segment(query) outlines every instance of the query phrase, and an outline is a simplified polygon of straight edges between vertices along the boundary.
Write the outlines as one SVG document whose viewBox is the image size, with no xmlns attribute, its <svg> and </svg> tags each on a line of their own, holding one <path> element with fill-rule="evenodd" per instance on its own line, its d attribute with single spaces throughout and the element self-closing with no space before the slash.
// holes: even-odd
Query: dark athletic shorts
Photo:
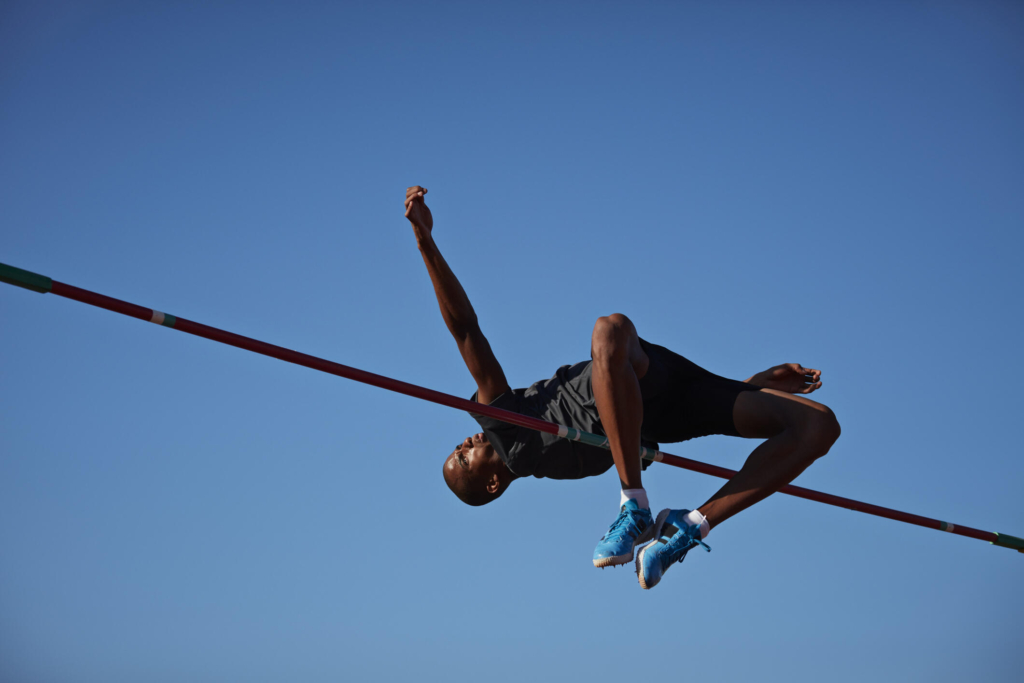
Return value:
<svg viewBox="0 0 1024 683">
<path fill-rule="evenodd" d="M 648 371 L 640 381 L 644 413 L 641 433 L 644 439 L 664 443 L 680 442 L 699 437 L 717 434 L 739 436 L 733 420 L 733 409 L 737 396 L 744 391 L 760 391 L 759 387 L 715 375 L 674 352 L 641 339 L 639 343 L 651 361 Z"/>
</svg>

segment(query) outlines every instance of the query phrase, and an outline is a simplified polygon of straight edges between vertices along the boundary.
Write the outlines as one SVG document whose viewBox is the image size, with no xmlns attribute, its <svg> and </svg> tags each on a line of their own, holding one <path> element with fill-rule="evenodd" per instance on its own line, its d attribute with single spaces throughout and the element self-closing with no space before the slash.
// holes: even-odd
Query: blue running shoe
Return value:
<svg viewBox="0 0 1024 683">
<path fill-rule="evenodd" d="M 654 541 L 642 548 L 636 557 L 636 568 L 640 585 L 644 589 L 650 589 L 659 583 L 663 575 L 673 563 L 682 562 L 690 549 L 700 545 L 710 552 L 710 548 L 700 539 L 700 525 L 689 526 L 683 518 L 690 510 L 671 510 L 667 509 L 660 512 L 654 525 L 653 537 Z"/>
<path fill-rule="evenodd" d="M 635 500 L 630 499 L 621 508 L 618 517 L 598 544 L 594 552 L 593 561 L 595 567 L 605 567 L 626 564 L 633 559 L 634 548 L 650 539 L 654 528 L 654 521 L 649 509 L 639 507 Z"/>
</svg>

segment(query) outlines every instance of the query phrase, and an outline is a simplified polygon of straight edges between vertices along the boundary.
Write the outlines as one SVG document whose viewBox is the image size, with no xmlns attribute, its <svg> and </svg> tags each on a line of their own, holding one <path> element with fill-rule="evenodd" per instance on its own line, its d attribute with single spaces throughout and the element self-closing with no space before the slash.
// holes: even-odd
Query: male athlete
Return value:
<svg viewBox="0 0 1024 683">
<path fill-rule="evenodd" d="M 465 503 L 476 506 L 498 499 L 515 479 L 528 476 L 571 479 L 601 474 L 615 464 L 621 484 L 620 513 L 594 551 L 593 562 L 596 568 L 630 563 L 637 547 L 636 567 L 641 588 L 651 589 L 673 563 L 682 561 L 689 550 L 702 543 L 711 529 L 778 490 L 827 452 L 840 435 L 840 427 L 830 408 L 796 394 L 809 394 L 821 387 L 820 372 L 794 363 L 778 365 L 741 382 L 717 376 L 669 350 L 641 339 L 631 321 L 619 313 L 598 319 L 592 333 L 591 360 L 559 368 L 553 378 L 513 391 L 478 324 L 472 304 L 432 239 L 433 218 L 424 200 L 427 189 L 415 185 L 406 192 L 405 215 L 410 220 L 444 319 L 477 386 L 476 401 L 584 431 L 606 435 L 611 451 L 474 415 L 484 432 L 467 438 L 446 458 L 442 474 L 450 489 Z M 715 433 L 766 440 L 755 448 L 740 471 L 703 505 L 693 511 L 664 509 L 653 519 L 641 478 L 640 445 L 657 448 L 656 442 L 676 442 Z"/>
</svg>

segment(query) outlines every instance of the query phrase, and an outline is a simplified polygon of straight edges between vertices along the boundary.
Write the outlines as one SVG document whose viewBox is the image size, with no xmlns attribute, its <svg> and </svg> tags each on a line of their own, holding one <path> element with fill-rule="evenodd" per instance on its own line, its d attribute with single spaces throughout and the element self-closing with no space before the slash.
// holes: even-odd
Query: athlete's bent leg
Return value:
<svg viewBox="0 0 1024 683">
<path fill-rule="evenodd" d="M 834 414 L 828 407 L 804 397 L 768 389 L 755 392 L 745 392 L 738 395 L 733 412 L 735 426 L 740 435 L 747 438 L 768 438 L 749 455 L 741 470 L 698 510 L 713 528 L 739 512 L 762 500 L 793 480 L 818 458 L 826 454 L 840 435 L 840 426 Z"/>
<path fill-rule="evenodd" d="M 825 406 L 803 397 L 768 389 L 739 393 L 733 406 L 733 420 L 739 435 L 750 438 L 767 438 L 748 458 L 742 469 L 706 503 L 697 510 L 710 526 L 716 526 L 737 513 L 763 499 L 794 479 L 815 460 L 826 453 L 839 436 L 840 428 L 834 414 Z M 689 550 L 704 543 L 701 519 L 693 519 L 688 510 L 664 510 L 658 515 L 653 532 L 654 542 L 642 548 L 636 559 L 638 577 L 641 588 L 648 589 L 658 584 L 667 569 L 684 559 Z"/>
<path fill-rule="evenodd" d="M 596 567 L 617 566 L 632 561 L 635 547 L 647 540 L 653 528 L 653 519 L 641 484 L 640 443 L 643 408 L 639 379 L 646 374 L 650 361 L 641 347 L 635 327 L 624 315 L 617 314 L 597 319 L 592 338 L 592 386 L 601 423 L 607 437 L 623 489 L 642 489 L 629 495 L 621 507 L 617 518 L 595 548 L 593 562 Z"/>
<path fill-rule="evenodd" d="M 635 327 L 626 316 L 618 314 L 597 319 L 592 336 L 592 383 L 596 404 L 603 428 L 608 439 L 618 474 L 624 489 L 641 488 L 640 437 L 643 414 L 642 396 L 639 381 L 647 372 L 649 360 L 642 348 Z"/>
</svg>

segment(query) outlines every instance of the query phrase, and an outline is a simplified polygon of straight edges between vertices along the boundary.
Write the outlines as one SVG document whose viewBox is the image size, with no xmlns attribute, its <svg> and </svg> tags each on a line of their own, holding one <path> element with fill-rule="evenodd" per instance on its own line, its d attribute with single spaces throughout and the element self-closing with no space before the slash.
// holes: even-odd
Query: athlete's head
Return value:
<svg viewBox="0 0 1024 683">
<path fill-rule="evenodd" d="M 479 433 L 465 439 L 446 459 L 443 468 L 443 476 L 448 486 L 457 497 L 468 505 L 477 506 L 484 505 L 500 497 L 513 478 L 512 474 L 483 434 Z"/>
</svg>

